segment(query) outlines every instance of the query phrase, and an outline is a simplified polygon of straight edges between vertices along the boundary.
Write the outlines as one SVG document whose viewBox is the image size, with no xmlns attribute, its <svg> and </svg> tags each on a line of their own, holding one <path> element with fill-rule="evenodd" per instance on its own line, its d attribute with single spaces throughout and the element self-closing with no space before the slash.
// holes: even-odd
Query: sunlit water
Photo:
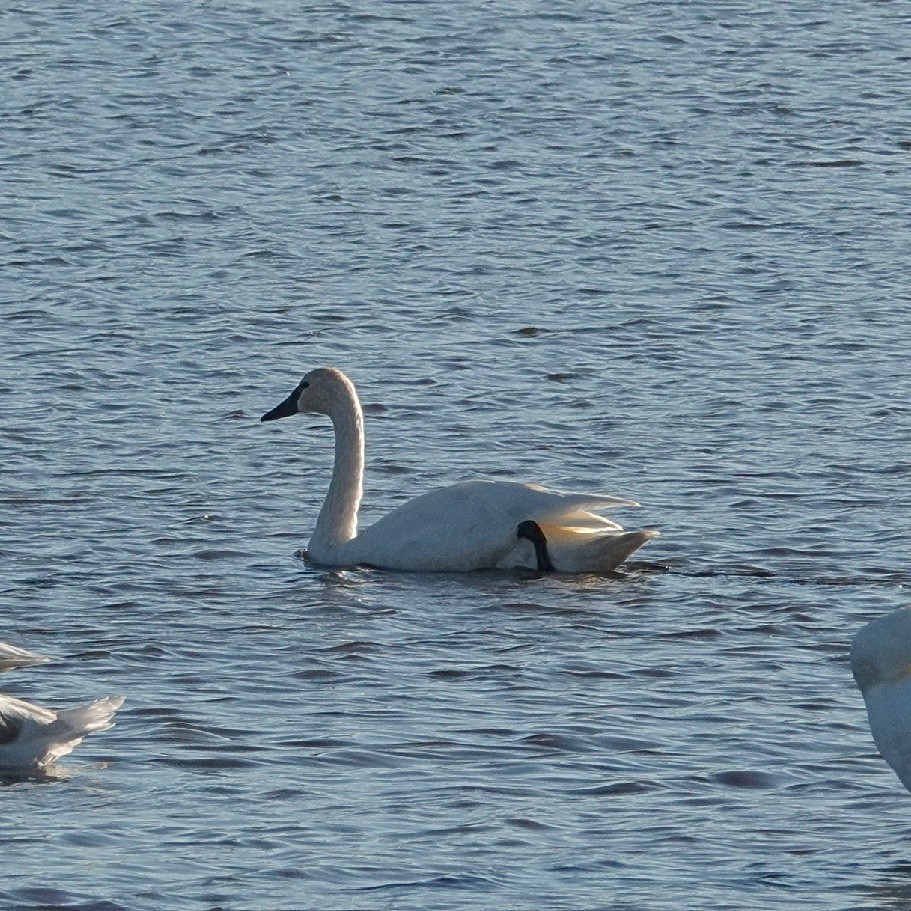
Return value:
<svg viewBox="0 0 911 911">
<path fill-rule="evenodd" d="M 3 674 L 2 690 L 51 706 L 125 693 L 115 730 L 86 739 L 53 779 L 8 781 L 0 791 L 0 902 L 4 909 L 552 909 L 905 908 L 911 901 L 911 799 L 876 753 L 846 659 L 849 639 L 863 622 L 908 602 L 909 409 L 908 10 L 899 3 L 767 3 L 520 4 L 356 3 L 43 4 L 2 13 L 0 436 L 3 582 L 0 638 L 58 658 L 55 663 Z M 257 419 L 318 364 L 341 366 L 358 382 L 366 408 L 369 464 L 363 522 L 432 485 L 482 475 L 636 497 L 644 508 L 615 514 L 625 525 L 663 530 L 618 577 L 569 579 L 491 573 L 457 577 L 318 570 L 299 558 L 329 479 L 332 430 L 316 418 L 261 425 Z"/>
</svg>

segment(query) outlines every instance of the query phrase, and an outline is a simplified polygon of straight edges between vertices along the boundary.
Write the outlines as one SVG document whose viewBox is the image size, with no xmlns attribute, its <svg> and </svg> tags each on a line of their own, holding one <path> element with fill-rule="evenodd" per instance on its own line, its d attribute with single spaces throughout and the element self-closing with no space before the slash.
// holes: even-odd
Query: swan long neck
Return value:
<svg viewBox="0 0 911 911">
<path fill-rule="evenodd" d="M 338 546 L 354 538 L 357 532 L 357 514 L 363 491 L 364 453 L 363 415 L 355 389 L 349 383 L 328 412 L 335 430 L 335 449 L 333 473 L 329 488 L 315 526 L 312 542 L 318 545 Z"/>
</svg>

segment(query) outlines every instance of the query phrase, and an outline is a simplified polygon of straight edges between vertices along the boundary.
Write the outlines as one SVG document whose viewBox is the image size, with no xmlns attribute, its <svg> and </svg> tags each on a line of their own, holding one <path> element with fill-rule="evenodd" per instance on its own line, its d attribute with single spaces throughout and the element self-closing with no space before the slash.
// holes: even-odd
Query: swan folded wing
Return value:
<svg viewBox="0 0 911 911">
<path fill-rule="evenodd" d="M 555 493 L 554 495 L 562 499 L 574 512 L 586 510 L 585 511 L 599 512 L 603 510 L 624 507 L 640 507 L 639 502 L 630 499 L 601 494 Z"/>
<path fill-rule="evenodd" d="M 531 519 L 555 529 L 558 534 L 573 528 L 576 535 L 619 531 L 620 526 L 590 511 L 621 506 L 636 506 L 633 501 L 600 494 L 563 494 L 535 485 L 494 481 L 468 481 L 435 490 L 406 502 L 363 531 L 350 544 L 350 555 L 355 561 L 387 568 L 431 571 L 448 570 L 470 570 L 496 567 L 516 547 L 516 530 L 520 522 Z"/>
<path fill-rule="evenodd" d="M 541 525 L 543 530 L 546 525 L 554 534 L 558 529 L 569 531 L 575 534 L 594 534 L 623 530 L 621 525 L 598 514 L 603 510 L 621 507 L 638 507 L 638 503 L 631 500 L 605 495 L 593 494 L 561 493 L 531 486 L 531 491 L 535 494 L 525 508 L 529 510 L 529 516 Z M 551 536 L 545 528 L 545 533 L 550 541 Z"/>
<path fill-rule="evenodd" d="M 51 659 L 8 644 L 4 642 L 0 642 L 0 670 L 5 670 L 28 665 L 48 662 Z"/>
<path fill-rule="evenodd" d="M 407 502 L 362 531 L 350 544 L 350 552 L 356 561 L 382 568 L 424 571 L 467 571 L 492 567 L 515 543 L 518 520 L 505 520 L 492 511 L 488 502 L 464 495 L 456 486 L 435 490 Z"/>
<path fill-rule="evenodd" d="M 0 694 L 0 715 L 9 718 L 46 724 L 53 722 L 57 717 L 56 713 L 43 707 L 9 696 Z"/>
<path fill-rule="evenodd" d="M 613 522 L 606 526 L 594 527 L 582 526 L 575 523 L 571 525 L 557 524 L 551 524 L 547 522 L 538 522 L 550 546 L 569 545 L 584 545 L 607 535 L 615 535 L 623 531 L 622 527 Z"/>
<path fill-rule="evenodd" d="M 558 518 L 555 523 L 547 519 L 539 523 L 542 527 L 546 526 L 552 529 L 558 529 L 578 535 L 596 535 L 608 532 L 622 531 L 623 527 L 614 521 L 593 513 L 578 513 Z"/>
</svg>

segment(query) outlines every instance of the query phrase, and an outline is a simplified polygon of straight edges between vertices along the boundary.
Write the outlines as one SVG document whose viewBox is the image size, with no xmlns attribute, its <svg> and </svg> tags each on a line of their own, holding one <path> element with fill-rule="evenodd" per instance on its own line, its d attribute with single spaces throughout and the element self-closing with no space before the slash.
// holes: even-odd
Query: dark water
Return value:
<svg viewBox="0 0 911 911">
<path fill-rule="evenodd" d="M 898 3 L 483 3 L 48 3 L 1 12 L 0 417 L 2 600 L 0 638 L 59 657 L 59 662 L 3 675 L 3 691 L 55 706 L 124 692 L 116 729 L 89 739 L 66 761 L 67 779 L 12 782 L 0 790 L 0 904 L 6 909 L 579 908 L 641 909 L 906 908 L 911 902 L 911 799 L 876 753 L 847 663 L 847 642 L 862 622 L 907 603 L 911 413 L 908 8 Z M 367 408 L 369 469 L 364 521 L 434 484 L 483 475 L 634 496 L 644 508 L 617 518 L 664 531 L 620 578 L 567 580 L 490 573 L 463 578 L 317 570 L 298 559 L 329 479 L 331 430 L 314 419 L 261 427 L 258 417 L 316 364 L 339 365 L 358 382 Z"/>
</svg>

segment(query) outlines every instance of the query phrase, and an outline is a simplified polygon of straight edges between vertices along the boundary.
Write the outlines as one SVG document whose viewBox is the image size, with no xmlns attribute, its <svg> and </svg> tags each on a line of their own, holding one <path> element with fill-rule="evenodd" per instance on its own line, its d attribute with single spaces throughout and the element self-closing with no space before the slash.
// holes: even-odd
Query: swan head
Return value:
<svg viewBox="0 0 911 911">
<path fill-rule="evenodd" d="M 300 413 L 320 413 L 332 416 L 342 402 L 357 401 L 356 392 L 352 383 L 342 372 L 334 368 L 322 367 L 308 372 L 289 396 L 278 405 L 260 418 L 262 422 L 275 420 Z"/>
<path fill-rule="evenodd" d="M 852 672 L 862 693 L 877 685 L 900 682 L 911 677 L 911 607 L 895 611 L 869 623 L 858 631 L 851 644 L 850 655 Z"/>
</svg>

